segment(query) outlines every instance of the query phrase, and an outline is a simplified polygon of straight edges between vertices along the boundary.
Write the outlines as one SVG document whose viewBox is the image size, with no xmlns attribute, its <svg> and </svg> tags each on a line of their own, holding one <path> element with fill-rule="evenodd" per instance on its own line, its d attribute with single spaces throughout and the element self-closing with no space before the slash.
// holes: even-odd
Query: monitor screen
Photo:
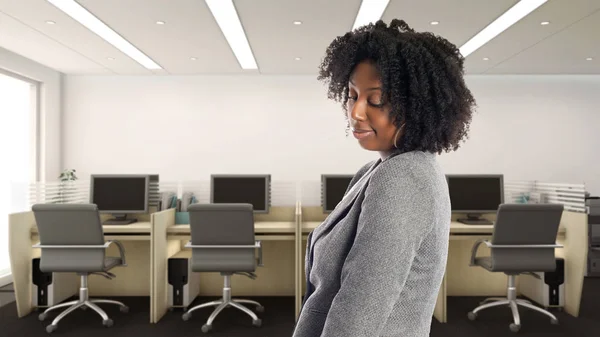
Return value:
<svg viewBox="0 0 600 337">
<path fill-rule="evenodd" d="M 211 203 L 245 203 L 252 204 L 254 212 L 261 213 L 265 213 L 269 211 L 270 189 L 270 175 L 235 176 L 213 175 L 211 185 Z"/>
<path fill-rule="evenodd" d="M 451 203 L 452 211 L 457 212 L 473 213 L 496 212 L 500 204 L 504 203 L 503 188 L 503 175 L 448 175 L 447 178 Z"/>
<path fill-rule="evenodd" d="M 322 204 L 324 212 L 331 212 L 342 199 L 354 175 L 322 175 Z"/>
<path fill-rule="evenodd" d="M 98 206 L 99 211 L 115 213 L 121 212 L 126 213 L 132 213 L 147 212 L 148 208 L 148 200 L 149 180 L 149 176 L 116 176 L 105 175 L 101 176 L 92 176 L 90 194 L 92 203 Z"/>
</svg>

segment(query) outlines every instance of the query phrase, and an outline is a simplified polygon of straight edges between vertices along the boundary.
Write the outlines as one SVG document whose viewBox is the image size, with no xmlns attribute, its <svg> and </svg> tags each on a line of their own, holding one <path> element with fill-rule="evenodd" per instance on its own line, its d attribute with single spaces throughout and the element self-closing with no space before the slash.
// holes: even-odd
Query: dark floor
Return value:
<svg viewBox="0 0 600 337">
<path fill-rule="evenodd" d="M 108 329 L 102 326 L 100 317 L 90 310 L 75 312 L 62 320 L 54 336 L 118 337 L 145 336 L 185 337 L 200 336 L 247 337 L 280 337 L 291 336 L 294 322 L 293 298 L 257 298 L 265 307 L 265 313 L 259 314 L 264 324 L 259 328 L 252 326 L 250 318 L 243 313 L 231 308 L 223 311 L 216 320 L 210 333 L 204 335 L 200 330 L 212 309 L 203 309 L 196 311 L 190 320 L 184 323 L 181 318 L 181 311 L 170 312 L 157 324 L 149 324 L 148 298 L 122 298 L 130 308 L 130 312 L 126 314 L 120 313 L 117 307 L 104 305 L 102 306 L 114 321 L 114 326 Z M 433 320 L 430 337 L 448 337 L 457 336 L 464 337 L 489 335 L 493 337 L 510 336 L 543 337 L 600 337 L 600 278 L 585 280 L 580 317 L 576 318 L 561 312 L 555 313 L 560 322 L 560 325 L 551 325 L 545 316 L 525 309 L 520 310 L 522 323 L 521 331 L 516 334 L 510 332 L 508 326 L 512 319 L 510 309 L 501 307 L 485 310 L 479 313 L 477 321 L 472 322 L 467 319 L 466 313 L 478 305 L 480 298 L 450 298 L 448 303 L 449 323 L 443 324 Z M 0 337 L 24 337 L 47 336 L 45 328 L 57 314 L 52 314 L 46 322 L 39 322 L 35 312 L 22 319 L 17 319 L 15 302 L 0 307 Z M 197 303 L 213 299 L 199 298 Z"/>
</svg>

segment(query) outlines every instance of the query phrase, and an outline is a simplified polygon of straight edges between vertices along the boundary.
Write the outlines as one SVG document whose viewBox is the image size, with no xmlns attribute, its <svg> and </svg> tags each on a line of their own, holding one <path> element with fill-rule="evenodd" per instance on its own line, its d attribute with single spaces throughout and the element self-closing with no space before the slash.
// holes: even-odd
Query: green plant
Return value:
<svg viewBox="0 0 600 337">
<path fill-rule="evenodd" d="M 76 190 L 74 187 L 70 186 L 70 182 L 76 181 L 78 179 L 75 173 L 77 171 L 74 169 L 67 169 L 62 172 L 58 178 L 60 182 L 59 190 L 58 195 L 53 201 L 56 203 L 64 203 L 66 199 L 66 195 L 68 195 L 68 192 Z"/>
<path fill-rule="evenodd" d="M 61 182 L 70 181 L 74 181 L 78 179 L 76 175 L 75 174 L 76 170 L 74 169 L 66 169 L 60 174 L 59 179 Z"/>
</svg>

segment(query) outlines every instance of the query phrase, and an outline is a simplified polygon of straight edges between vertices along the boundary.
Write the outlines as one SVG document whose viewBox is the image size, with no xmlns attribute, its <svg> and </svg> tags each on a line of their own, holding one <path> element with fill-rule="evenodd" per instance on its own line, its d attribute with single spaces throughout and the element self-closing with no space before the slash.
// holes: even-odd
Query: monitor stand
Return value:
<svg viewBox="0 0 600 337">
<path fill-rule="evenodd" d="M 137 219 L 127 219 L 127 215 L 125 214 L 113 214 L 114 218 L 112 219 L 107 220 L 103 222 L 103 225 L 128 225 L 137 222 Z"/>
<path fill-rule="evenodd" d="M 467 214 L 467 218 L 459 218 L 457 221 L 464 224 L 469 225 L 494 225 L 492 224 L 494 223 L 489 220 L 482 218 L 481 219 L 481 214 Z"/>
</svg>

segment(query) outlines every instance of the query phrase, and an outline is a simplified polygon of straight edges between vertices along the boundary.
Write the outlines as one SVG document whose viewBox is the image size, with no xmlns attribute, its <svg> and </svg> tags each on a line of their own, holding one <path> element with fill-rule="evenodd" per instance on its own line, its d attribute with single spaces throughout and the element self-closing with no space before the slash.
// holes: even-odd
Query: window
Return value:
<svg viewBox="0 0 600 337">
<path fill-rule="evenodd" d="M 13 212 L 24 211 L 28 208 L 28 198 L 29 184 L 37 178 L 37 95 L 39 84 L 27 81 L 16 76 L 9 76 L 0 71 L 0 154 L 2 158 L 0 168 L 0 286 L 10 282 L 10 266 L 8 248 L 8 214 Z"/>
</svg>

